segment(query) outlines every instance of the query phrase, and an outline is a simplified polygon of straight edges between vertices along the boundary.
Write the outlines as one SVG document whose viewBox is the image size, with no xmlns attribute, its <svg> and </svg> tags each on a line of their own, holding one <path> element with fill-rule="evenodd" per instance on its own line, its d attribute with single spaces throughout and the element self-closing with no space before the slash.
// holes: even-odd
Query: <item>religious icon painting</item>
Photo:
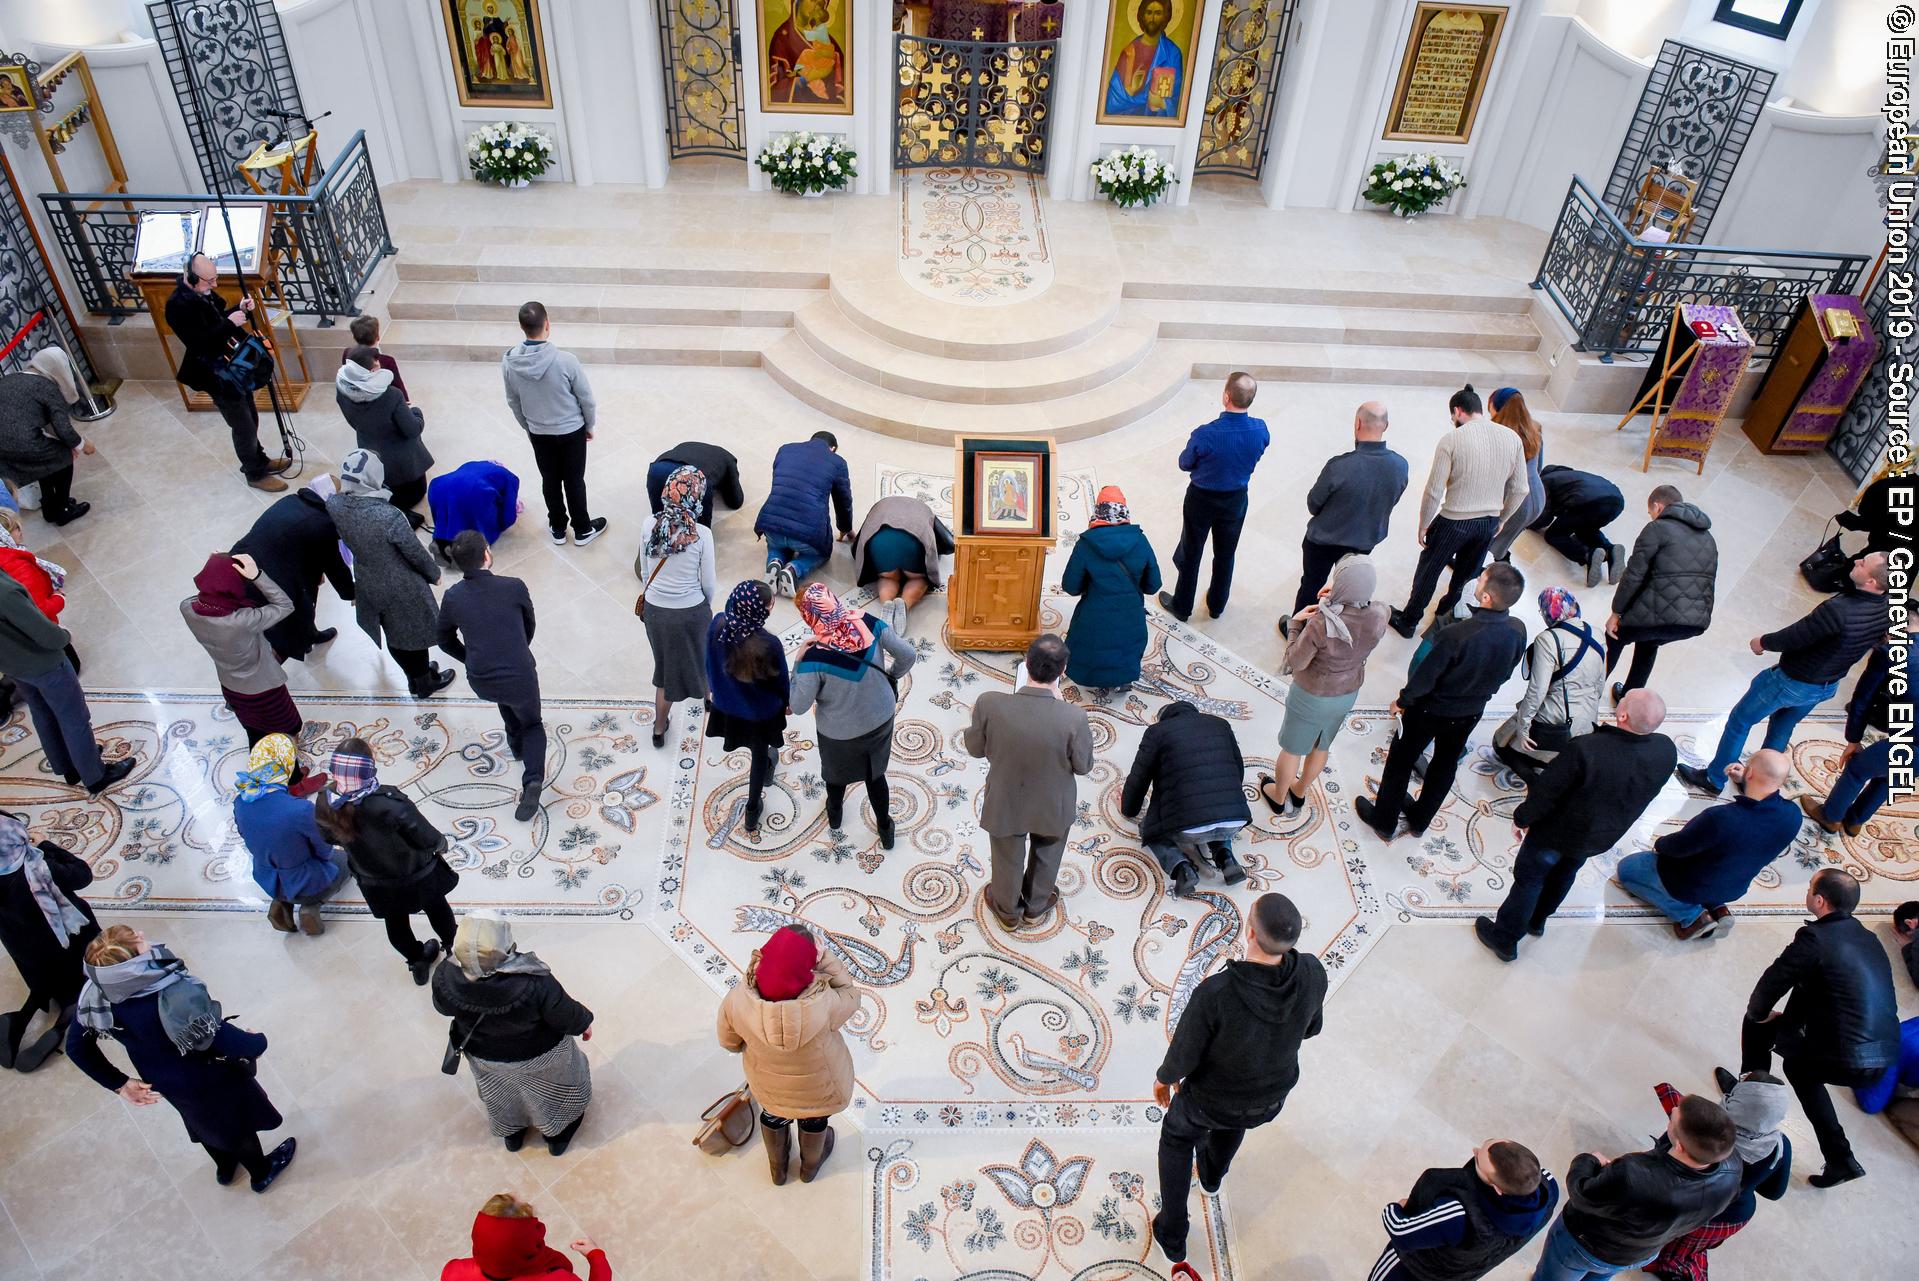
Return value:
<svg viewBox="0 0 1919 1281">
<path fill-rule="evenodd" d="M 1184 127 L 1202 0 L 1110 0 L 1102 96 L 1097 122 Z"/>
<path fill-rule="evenodd" d="M 973 532 L 981 534 L 1041 535 L 1043 517 L 1042 472 L 1043 454 L 980 451 L 974 454 L 974 483 L 972 497 L 974 508 Z"/>
<path fill-rule="evenodd" d="M 1507 7 L 1421 0 L 1415 7 L 1383 139 L 1462 144 L 1469 141 L 1508 14 Z"/>
<path fill-rule="evenodd" d="M 825 115 L 853 115 L 851 0 L 758 0 L 759 30 L 766 41 L 761 80 L 761 109 L 766 112 Z"/>
<path fill-rule="evenodd" d="M 17 65 L 0 65 L 0 113 L 34 110 L 36 106 L 33 86 L 26 67 Z"/>
<path fill-rule="evenodd" d="M 545 56 L 538 0 L 441 0 L 460 106 L 516 106 L 535 109 L 551 109 L 552 94 Z"/>
</svg>

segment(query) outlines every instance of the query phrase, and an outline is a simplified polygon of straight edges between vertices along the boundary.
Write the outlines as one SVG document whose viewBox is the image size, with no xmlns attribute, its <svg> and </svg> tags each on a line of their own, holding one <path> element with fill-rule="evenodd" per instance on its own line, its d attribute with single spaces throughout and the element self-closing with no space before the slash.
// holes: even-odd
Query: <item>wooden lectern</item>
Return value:
<svg viewBox="0 0 1919 1281">
<path fill-rule="evenodd" d="M 1015 440 L 992 437 L 962 437 L 955 445 L 954 519 L 956 551 L 948 588 L 948 643 L 956 650 L 1022 651 L 1042 632 L 1041 613 L 1047 554 L 1055 545 L 1055 445 L 1051 437 Z"/>
</svg>

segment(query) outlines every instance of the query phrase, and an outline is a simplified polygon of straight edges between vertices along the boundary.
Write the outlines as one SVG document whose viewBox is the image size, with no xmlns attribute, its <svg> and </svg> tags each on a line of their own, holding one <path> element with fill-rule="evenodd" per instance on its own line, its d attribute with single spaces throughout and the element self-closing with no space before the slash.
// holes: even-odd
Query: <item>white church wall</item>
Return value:
<svg viewBox="0 0 1919 1281">
<path fill-rule="evenodd" d="M 860 194 L 877 194 L 891 190 L 891 155 L 895 65 L 890 5 L 867 0 L 852 7 L 852 116 L 763 110 L 761 100 L 767 42 L 773 33 L 760 29 L 757 5 L 751 0 L 736 0 L 742 58 L 742 108 L 748 162 L 743 182 L 752 190 L 770 190 L 770 182 L 750 160 L 775 135 L 804 131 L 840 136 L 857 154 L 857 175 L 850 189 Z"/>
<path fill-rule="evenodd" d="M 1881 212 L 1867 170 L 1882 154 L 1881 120 L 1875 116 L 1838 117 L 1773 105 L 1765 108 L 1705 239 L 1709 243 L 1752 248 L 1782 248 L 1876 255 L 1885 235 Z"/>
<path fill-rule="evenodd" d="M 1403 8 L 1402 0 L 1301 0 L 1293 38 L 1296 46 L 1285 67 L 1267 163 L 1274 173 L 1267 200 L 1277 206 L 1324 208 L 1344 206 L 1350 193 L 1342 192 L 1347 157 L 1367 145 L 1364 131 L 1370 126 L 1371 90 L 1381 62 L 1404 33 L 1382 38 L 1389 14 Z"/>
<path fill-rule="evenodd" d="M 302 0 L 281 6 L 282 28 L 304 108 L 312 117 L 331 111 L 331 117 L 317 124 L 321 164 L 329 164 L 355 132 L 364 131 L 374 170 L 381 181 L 395 181 L 414 176 L 403 134 L 397 126 L 398 115 L 385 60 L 380 55 L 380 31 L 372 20 L 370 0 Z"/>
</svg>

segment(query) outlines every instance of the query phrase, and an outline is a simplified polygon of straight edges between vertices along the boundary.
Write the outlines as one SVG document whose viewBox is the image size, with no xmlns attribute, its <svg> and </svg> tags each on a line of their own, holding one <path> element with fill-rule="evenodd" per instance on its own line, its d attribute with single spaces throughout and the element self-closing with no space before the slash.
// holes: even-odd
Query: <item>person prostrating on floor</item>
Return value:
<svg viewBox="0 0 1919 1281">
<path fill-rule="evenodd" d="M 1066 837 L 1078 815 L 1077 777 L 1090 773 L 1095 759 L 1090 724 L 1084 708 L 1064 702 L 1058 686 L 1071 655 L 1064 641 L 1055 634 L 1043 633 L 1030 644 L 1024 658 L 1025 685 L 1015 691 L 992 691 L 980 695 L 962 740 L 968 754 L 989 761 L 979 824 L 990 837 L 992 876 L 985 893 L 988 906 L 1005 930 L 1036 924 L 1059 902 L 1056 883 Z"/>
<path fill-rule="evenodd" d="M 1647 683 L 1661 645 L 1701 635 L 1710 625 L 1714 610 L 1718 554 L 1709 516 L 1695 504 L 1685 502 L 1679 488 L 1661 484 L 1650 493 L 1647 509 L 1650 519 L 1637 536 L 1615 592 L 1607 625 L 1607 669 L 1609 676 L 1627 646 L 1634 648 L 1626 679 L 1611 686 L 1615 700 Z"/>
<path fill-rule="evenodd" d="M 953 554 L 956 546 L 951 531 L 924 500 L 910 495 L 895 495 L 875 501 L 863 521 L 852 548 L 858 586 L 874 585 L 877 597 L 877 613 L 904 636 L 910 611 L 943 582 L 941 556 Z"/>
<path fill-rule="evenodd" d="M 0 1016 L 0 1066 L 31 1073 L 64 1041 L 84 979 L 83 960 L 86 947 L 101 932 L 92 908 L 80 892 L 95 880 L 89 863 L 52 841 L 33 842 L 24 822 L 10 814 L 0 813 L 0 942 L 17 969 L 27 994 L 18 1009 Z M 31 1043 L 24 1042 L 32 1017 L 42 1010 L 53 1012 L 55 1023 Z"/>
<path fill-rule="evenodd" d="M 1158 603 L 1182 623 L 1189 620 L 1195 601 L 1200 563 L 1210 539 L 1212 546 L 1212 572 L 1207 594 L 1208 611 L 1214 619 L 1222 616 L 1228 603 L 1237 547 L 1248 508 L 1248 491 L 1253 472 L 1271 441 L 1265 422 L 1248 414 L 1259 387 L 1251 374 L 1235 372 L 1228 376 L 1221 395 L 1222 414 L 1194 430 L 1179 456 L 1178 467 L 1190 477 L 1183 504 L 1181 535 L 1173 559 L 1177 574 L 1174 591 L 1159 593 Z"/>
<path fill-rule="evenodd" d="M 1251 816 L 1243 790 L 1244 761 L 1230 722 L 1181 700 L 1165 704 L 1143 735 L 1121 796 L 1121 813 L 1130 820 L 1138 817 L 1150 791 L 1152 801 L 1139 825 L 1140 838 L 1160 866 L 1176 896 L 1191 897 L 1199 882 L 1196 860 L 1204 857 L 1215 866 L 1229 885 L 1246 880 L 1246 873 L 1230 850 L 1234 833 L 1249 824 Z"/>
<path fill-rule="evenodd" d="M 552 344 L 548 311 L 539 301 L 529 301 L 521 306 L 517 317 L 525 339 L 503 355 L 502 368 L 507 403 L 520 427 L 527 432 L 541 481 L 550 537 L 555 545 L 565 545 L 570 521 L 574 546 L 584 546 L 597 539 L 607 526 L 607 518 L 590 516 L 584 476 L 589 442 L 594 438 L 597 408 L 594 396 L 578 357 Z"/>
<path fill-rule="evenodd" d="M 736 455 L 719 445 L 688 440 L 665 451 L 649 467 L 646 484 L 651 513 L 658 514 L 662 509 L 662 492 L 668 478 L 682 465 L 694 466 L 706 478 L 706 489 L 699 516 L 700 524 L 712 526 L 716 499 L 732 511 L 743 507 L 745 498 Z"/>
<path fill-rule="evenodd" d="M 1558 1184 L 1529 1149 L 1511 1140 L 1491 1140 L 1473 1149 L 1472 1159 L 1462 1167 L 1435 1167 L 1423 1171 L 1406 1197 L 1385 1207 L 1381 1217 L 1389 1239 L 1366 1281 L 1477 1281 L 1520 1250 L 1551 1220 L 1559 1197 Z"/>
<path fill-rule="evenodd" d="M 1422 835 L 1448 797 L 1462 752 L 1488 701 L 1513 671 L 1526 648 L 1525 626 L 1507 612 L 1524 591 L 1524 577 L 1510 565 L 1499 563 L 1486 567 L 1476 584 L 1471 617 L 1439 631 L 1428 654 L 1413 669 L 1390 710 L 1400 718 L 1399 730 L 1390 746 L 1376 797 L 1355 801 L 1356 814 L 1383 840 L 1394 840 L 1402 816 L 1415 834 Z M 1434 752 L 1418 797 L 1408 805 L 1405 796 L 1415 762 L 1430 744 Z M 1498 433 L 1518 442 L 1505 428 L 1493 427 Z"/>
<path fill-rule="evenodd" d="M 1188 1200 L 1195 1163 L 1203 1192 L 1216 1195 L 1247 1132 L 1276 1118 L 1299 1077 L 1299 1050 L 1303 1040 L 1320 1034 L 1327 976 L 1318 956 L 1296 949 L 1303 923 L 1298 909 L 1285 895 L 1267 892 L 1250 905 L 1244 939 L 1244 959 L 1230 961 L 1198 985 L 1180 1018 L 1153 1084 L 1153 1098 L 1164 1111 L 1158 1146 L 1160 1209 L 1150 1224 L 1154 1239 L 1170 1262 L 1185 1261 L 1189 1225 Z"/>
<path fill-rule="evenodd" d="M 1735 922 L 1727 907 L 1745 894 L 1756 876 L 1791 845 L 1801 829 L 1801 810 L 1780 792 L 1791 771 L 1784 754 L 1761 748 L 1743 764 L 1727 767 L 1739 794 L 1729 802 L 1699 811 L 1678 830 L 1659 837 L 1650 849 L 1621 858 L 1615 873 L 1622 888 L 1665 914 L 1680 940 L 1703 939 L 1729 930 Z"/>
<path fill-rule="evenodd" d="M 1442 571 L 1451 566 L 1450 583 L 1437 608 L 1441 617 L 1451 614 L 1466 588 L 1476 577 L 1502 521 L 1518 511 L 1529 495 L 1529 474 L 1523 442 L 1515 431 L 1485 420 L 1480 396 L 1468 384 L 1448 400 L 1453 426 L 1438 443 L 1422 498 L 1418 526 L 1421 549 L 1406 605 L 1392 612 L 1391 627 L 1410 640 L 1422 619 Z"/>
<path fill-rule="evenodd" d="M 1547 505 L 1529 527 L 1541 533 L 1546 543 L 1586 572 L 1586 586 L 1594 587 L 1603 581 L 1619 582 L 1627 563 L 1625 549 L 1609 540 L 1604 527 L 1624 511 L 1624 498 L 1617 486 L 1603 476 L 1559 465 L 1545 467 L 1541 473 Z"/>
<path fill-rule="evenodd" d="M 1564 901 L 1586 859 L 1609 850 L 1631 829 L 1665 784 L 1678 750 L 1670 738 L 1657 732 L 1667 714 L 1663 700 L 1649 689 L 1630 693 L 1614 711 L 1612 723 L 1575 738 L 1528 785 L 1527 797 L 1513 814 L 1514 829 L 1524 836 L 1514 860 L 1511 886 L 1495 918 L 1478 917 L 1474 924 L 1477 938 L 1504 961 L 1515 961 L 1520 938 L 1543 935 L 1547 921 Z"/>
<path fill-rule="evenodd" d="M 438 647 L 465 666 L 474 693 L 497 703 L 511 756 L 522 763 L 521 789 L 515 813 L 516 821 L 530 822 L 539 811 L 546 766 L 546 733 L 543 721 L 537 663 L 529 647 L 535 633 L 535 610 L 524 581 L 492 573 L 493 559 L 485 537 L 477 530 L 466 530 L 453 541 L 451 557 L 464 579 L 449 588 L 440 606 Z"/>
<path fill-rule="evenodd" d="M 1860 882 L 1844 871 L 1827 867 L 1813 875 L 1805 903 L 1815 920 L 1801 927 L 1790 944 L 1761 975 L 1750 998 L 1742 1028 L 1741 1072 L 1768 1071 L 1775 1052 L 1818 1140 L 1825 1166 L 1809 1183 L 1823 1189 L 1865 1176 L 1833 1107 L 1828 1084 L 1857 1088 L 1873 1085 L 1900 1056 L 1900 1032 L 1889 958 L 1875 933 L 1853 916 L 1860 897 Z M 1721 1067 L 1716 1072 L 1724 1089 L 1732 1075 Z"/>
<path fill-rule="evenodd" d="M 768 495 L 755 520 L 754 533 L 765 540 L 766 580 L 777 594 L 796 598 L 802 583 L 832 556 L 835 525 L 840 541 L 853 541 L 851 478 L 845 460 L 839 456 L 836 436 L 827 431 L 817 431 L 806 441 L 784 444 L 775 453 Z"/>
</svg>

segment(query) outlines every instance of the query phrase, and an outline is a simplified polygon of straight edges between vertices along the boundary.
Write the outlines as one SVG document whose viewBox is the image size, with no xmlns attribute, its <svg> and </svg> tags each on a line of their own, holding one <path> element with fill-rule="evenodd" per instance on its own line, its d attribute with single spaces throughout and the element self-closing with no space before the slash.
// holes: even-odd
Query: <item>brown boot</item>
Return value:
<svg viewBox="0 0 1919 1281">
<path fill-rule="evenodd" d="M 801 1159 L 799 1176 L 802 1183 L 810 1183 L 833 1151 L 835 1135 L 831 1125 L 820 1131 L 813 1132 L 802 1129 L 800 1133 L 800 1155 Z"/>
<path fill-rule="evenodd" d="M 293 933 L 296 929 L 293 919 L 293 908 L 291 903 L 283 900 L 275 900 L 270 903 L 267 915 L 270 924 L 276 931 Z"/>
<path fill-rule="evenodd" d="M 786 1181 L 791 1151 L 790 1133 L 792 1126 L 771 1127 L 762 1120 L 760 1128 L 761 1135 L 768 1157 L 771 1180 L 775 1186 L 781 1186 Z"/>
<path fill-rule="evenodd" d="M 301 906 L 298 913 L 299 919 L 299 925 L 302 932 L 309 936 L 317 936 L 325 933 L 325 927 L 318 908 L 311 906 Z"/>
<path fill-rule="evenodd" d="M 1841 829 L 1841 824 L 1829 820 L 1824 812 L 1822 800 L 1803 795 L 1799 800 L 1799 806 L 1807 817 L 1816 825 L 1827 833 L 1838 833 Z"/>
</svg>

